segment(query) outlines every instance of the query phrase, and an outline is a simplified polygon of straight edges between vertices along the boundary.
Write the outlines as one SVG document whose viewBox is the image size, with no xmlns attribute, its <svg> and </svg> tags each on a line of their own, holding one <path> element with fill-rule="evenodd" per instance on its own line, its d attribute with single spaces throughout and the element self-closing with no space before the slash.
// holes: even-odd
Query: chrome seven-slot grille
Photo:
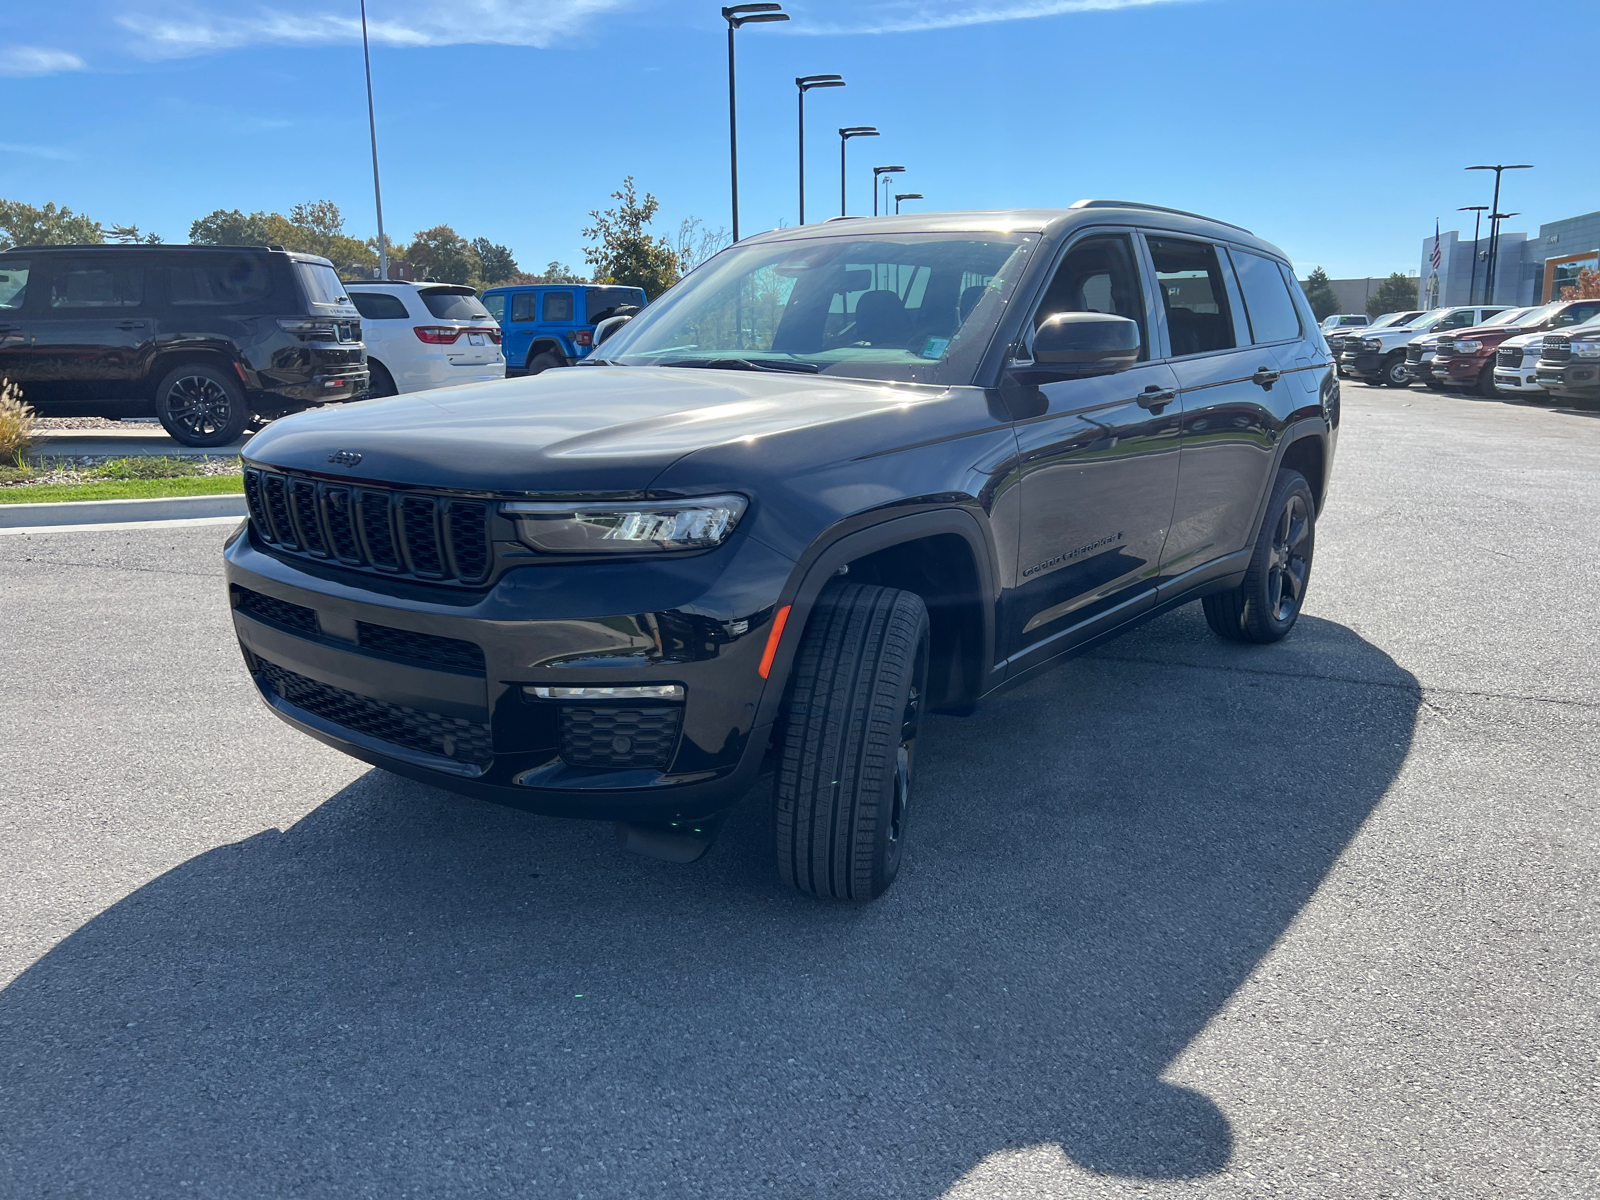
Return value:
<svg viewBox="0 0 1600 1200">
<path fill-rule="evenodd" d="M 311 477 L 250 467 L 244 471 L 245 492 L 251 523 L 258 536 L 278 549 L 365 570 L 435 581 L 480 583 L 490 574 L 489 506 L 486 502 L 318 480 Z"/>
<path fill-rule="evenodd" d="M 1545 337 L 1543 343 L 1541 358 L 1552 362 L 1565 361 L 1571 358 L 1570 339 L 1566 334 L 1552 334 Z"/>
</svg>

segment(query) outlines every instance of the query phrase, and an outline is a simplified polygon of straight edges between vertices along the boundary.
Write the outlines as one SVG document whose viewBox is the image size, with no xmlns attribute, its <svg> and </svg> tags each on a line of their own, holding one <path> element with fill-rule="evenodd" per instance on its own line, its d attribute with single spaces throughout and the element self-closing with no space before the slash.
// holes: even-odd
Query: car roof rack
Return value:
<svg viewBox="0 0 1600 1200">
<path fill-rule="evenodd" d="M 1239 225 L 1185 210 L 1145 203 L 1113 200 L 1085 199 L 1073 203 L 1069 208 L 1075 210 L 1094 208 L 1122 208 L 1165 213 L 1184 216 L 1233 228 L 1254 236 L 1253 231 Z"/>
<path fill-rule="evenodd" d="M 865 219 L 858 215 L 839 215 L 826 218 L 823 223 L 829 223 L 848 220 Z"/>
</svg>

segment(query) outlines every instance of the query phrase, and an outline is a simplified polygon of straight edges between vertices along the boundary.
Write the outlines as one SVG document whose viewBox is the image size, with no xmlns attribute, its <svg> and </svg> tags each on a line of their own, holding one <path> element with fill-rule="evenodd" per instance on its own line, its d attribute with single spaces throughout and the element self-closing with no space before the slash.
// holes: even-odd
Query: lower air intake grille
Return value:
<svg viewBox="0 0 1600 1200">
<path fill-rule="evenodd" d="M 665 768 L 670 761 L 681 726 L 682 708 L 678 706 L 627 707 L 615 706 L 597 707 L 563 704 L 559 711 L 559 732 L 561 757 L 574 766 L 624 768 Z"/>
<path fill-rule="evenodd" d="M 398 629 L 366 622 L 357 622 L 360 647 L 411 661 L 426 662 L 468 670 L 482 676 L 485 672 L 485 658 L 481 646 L 462 640 Z"/>
<path fill-rule="evenodd" d="M 254 663 L 260 680 L 286 702 L 340 726 L 398 746 L 467 763 L 485 765 L 492 761 L 492 743 L 489 725 L 381 701 L 340 689 L 292 672 L 257 656 Z"/>
<path fill-rule="evenodd" d="M 233 589 L 237 597 L 237 607 L 250 615 L 302 633 L 314 635 L 318 633 L 318 626 L 315 610 L 238 586 Z"/>
</svg>

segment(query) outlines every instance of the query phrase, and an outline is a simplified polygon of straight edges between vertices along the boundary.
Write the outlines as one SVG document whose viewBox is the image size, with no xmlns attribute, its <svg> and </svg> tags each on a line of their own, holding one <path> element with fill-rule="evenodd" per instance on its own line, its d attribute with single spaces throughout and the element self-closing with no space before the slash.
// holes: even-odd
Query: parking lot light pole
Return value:
<svg viewBox="0 0 1600 1200">
<path fill-rule="evenodd" d="M 804 102 L 806 93 L 813 88 L 824 87 L 846 87 L 846 82 L 840 75 L 834 74 L 802 76 L 795 79 L 799 100 L 799 128 L 798 133 L 799 155 L 799 225 L 805 225 L 805 152 L 804 129 Z"/>
<path fill-rule="evenodd" d="M 387 246 L 383 224 L 375 125 L 375 115 L 372 91 L 365 5 L 365 0 L 361 0 L 360 11 L 361 15 L 366 85 L 369 114 L 369 125 L 374 183 L 380 280 L 388 280 Z"/>
<path fill-rule="evenodd" d="M 728 24 L 728 77 L 730 120 L 730 156 L 732 237 L 734 242 L 739 241 L 739 217 L 735 66 L 735 31 L 745 24 L 784 21 L 790 20 L 788 14 L 782 13 L 779 3 L 745 3 L 721 8 L 721 12 Z"/>
<path fill-rule="evenodd" d="M 920 200 L 925 198 L 921 193 L 902 193 L 894 195 L 895 205 L 895 214 L 899 216 L 901 202 L 907 200 Z"/>
<path fill-rule="evenodd" d="M 1484 300 L 1486 304 L 1494 304 L 1494 289 L 1496 280 L 1498 248 L 1498 222 L 1504 215 L 1499 213 L 1499 200 L 1502 173 L 1506 170 L 1532 169 L 1532 164 L 1475 165 L 1464 168 L 1468 170 L 1491 170 L 1495 172 L 1495 183 L 1490 218 L 1491 223 L 1489 257 L 1486 273 L 1485 295 Z"/>
<path fill-rule="evenodd" d="M 1481 218 L 1481 214 L 1485 211 L 1490 211 L 1489 206 L 1463 206 L 1456 211 L 1473 211 L 1475 215 L 1474 242 L 1472 273 L 1469 288 L 1468 305 L 1474 305 L 1476 292 L 1476 277 L 1478 257 L 1478 246 Z"/>
<path fill-rule="evenodd" d="M 874 127 L 858 126 L 841 128 L 838 130 L 841 140 L 841 173 L 840 177 L 841 195 L 841 216 L 847 215 L 846 170 L 846 149 L 849 138 L 864 136 L 880 136 L 879 131 Z"/>
<path fill-rule="evenodd" d="M 878 204 L 878 196 L 883 176 L 895 173 L 902 173 L 907 169 L 903 166 L 878 166 L 873 168 L 874 184 L 874 216 L 879 215 Z M 887 212 L 887 194 L 886 192 L 884 208 Z"/>
</svg>

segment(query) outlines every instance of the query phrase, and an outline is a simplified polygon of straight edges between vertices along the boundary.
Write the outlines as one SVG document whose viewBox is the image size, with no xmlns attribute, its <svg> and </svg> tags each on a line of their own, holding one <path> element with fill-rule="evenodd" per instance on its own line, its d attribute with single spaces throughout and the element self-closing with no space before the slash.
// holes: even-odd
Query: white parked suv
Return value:
<svg viewBox="0 0 1600 1200">
<path fill-rule="evenodd" d="M 501 346 L 501 330 L 470 286 L 437 283 L 358 281 L 346 284 L 347 293 L 361 315 L 371 381 L 369 394 L 374 397 L 505 378 L 505 361 Z"/>
</svg>

